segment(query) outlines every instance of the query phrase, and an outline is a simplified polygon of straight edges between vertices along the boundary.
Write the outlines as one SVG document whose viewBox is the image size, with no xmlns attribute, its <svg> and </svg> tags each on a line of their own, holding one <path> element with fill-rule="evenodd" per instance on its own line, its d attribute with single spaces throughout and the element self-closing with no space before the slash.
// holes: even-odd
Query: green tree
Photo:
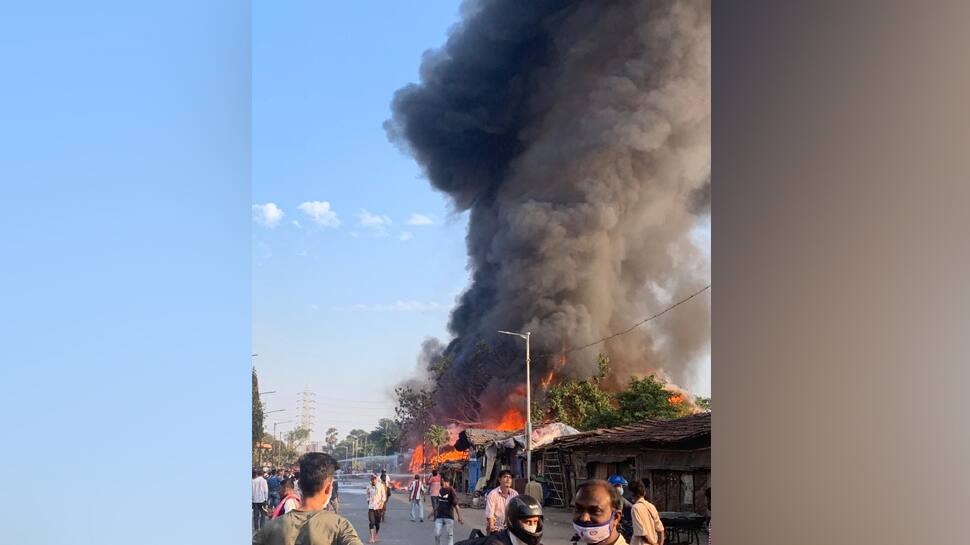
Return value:
<svg viewBox="0 0 970 545">
<path fill-rule="evenodd" d="M 665 383 L 652 375 L 643 379 L 631 378 L 627 389 L 616 394 L 619 414 L 623 424 L 641 421 L 645 419 L 669 419 L 689 414 L 689 407 L 686 403 L 680 404 L 672 404 L 669 400 L 672 394 L 664 389 Z"/>
<path fill-rule="evenodd" d="M 611 394 L 601 389 L 598 384 L 590 380 L 581 381 L 569 380 L 556 385 L 550 388 L 547 393 L 547 399 L 551 420 L 565 423 L 582 431 L 615 425 L 620 420 L 613 406 L 615 401 Z"/>
<path fill-rule="evenodd" d="M 652 375 L 643 379 L 632 377 L 626 389 L 614 394 L 604 390 L 603 385 L 610 371 L 609 358 L 601 353 L 597 359 L 597 373 L 587 381 L 567 380 L 551 387 L 546 394 L 549 418 L 563 422 L 583 431 L 628 424 L 648 419 L 668 419 L 689 415 L 692 407 L 686 403 L 670 403 L 671 393 L 665 389 L 666 383 Z"/>
<path fill-rule="evenodd" d="M 332 455 L 336 446 L 338 442 L 338 431 L 335 427 L 331 427 L 327 429 L 325 436 L 325 441 L 329 449 Z"/>
<path fill-rule="evenodd" d="M 263 408 L 259 394 L 259 389 L 257 373 L 254 366 L 252 369 L 252 451 L 254 466 L 258 457 L 256 445 L 264 435 L 264 413 Z"/>
<path fill-rule="evenodd" d="M 586 380 L 566 380 L 549 388 L 546 397 L 550 419 L 565 423 L 583 431 L 616 425 L 620 418 L 615 409 L 616 402 L 612 394 L 602 389 L 601 384 L 609 374 L 609 358 L 601 353 L 597 359 L 597 373 Z"/>
<path fill-rule="evenodd" d="M 402 434 L 414 437 L 421 433 L 430 424 L 431 412 L 433 405 L 431 391 L 410 386 L 395 387 L 395 394 L 397 398 L 397 403 L 395 407 L 396 421 Z"/>
<path fill-rule="evenodd" d="M 393 452 L 397 450 L 401 437 L 401 430 L 396 421 L 386 418 L 381 418 L 376 429 L 377 435 L 376 439 L 381 446 L 385 455 L 389 452 Z"/>
<path fill-rule="evenodd" d="M 700 410 L 710 412 L 711 410 L 711 397 L 698 397 L 695 399 L 695 403 Z"/>
<path fill-rule="evenodd" d="M 449 440 L 449 435 L 447 429 L 442 426 L 433 423 L 425 432 L 425 440 L 427 444 L 436 449 L 436 456 L 440 458 L 440 447 L 446 445 Z"/>
<path fill-rule="evenodd" d="M 295 451 L 300 451 L 303 445 L 309 438 L 310 434 L 310 430 L 302 427 L 298 427 L 287 433 L 287 441 Z"/>
<path fill-rule="evenodd" d="M 431 360 L 427 366 L 427 370 L 432 381 L 432 382 L 436 383 L 450 366 L 452 363 L 453 359 L 450 353 Z"/>
</svg>

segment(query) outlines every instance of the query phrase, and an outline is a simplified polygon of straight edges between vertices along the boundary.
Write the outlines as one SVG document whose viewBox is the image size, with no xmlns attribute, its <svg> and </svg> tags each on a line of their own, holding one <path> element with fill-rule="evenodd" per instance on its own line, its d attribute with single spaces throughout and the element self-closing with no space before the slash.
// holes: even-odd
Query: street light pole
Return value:
<svg viewBox="0 0 970 545">
<path fill-rule="evenodd" d="M 274 421 L 273 424 L 274 452 L 276 453 L 275 460 L 276 458 L 276 466 L 279 467 L 282 456 L 280 455 L 282 454 L 276 446 L 276 442 L 279 442 L 277 435 L 276 428 L 278 424 L 283 424 L 292 422 L 292 420 L 288 420 L 286 421 Z"/>
<path fill-rule="evenodd" d="M 356 470 L 357 463 L 357 438 L 353 436 L 352 440 L 353 448 L 352 460 L 351 465 L 352 469 Z"/>
<path fill-rule="evenodd" d="M 527 482 L 531 480 L 531 438 L 532 430 L 531 407 L 531 384 L 530 361 L 530 344 L 531 332 L 519 333 L 504 331 L 497 331 L 502 334 L 517 336 L 526 340 L 526 345 L 526 439 L 526 451 L 527 459 L 526 478 Z"/>
</svg>

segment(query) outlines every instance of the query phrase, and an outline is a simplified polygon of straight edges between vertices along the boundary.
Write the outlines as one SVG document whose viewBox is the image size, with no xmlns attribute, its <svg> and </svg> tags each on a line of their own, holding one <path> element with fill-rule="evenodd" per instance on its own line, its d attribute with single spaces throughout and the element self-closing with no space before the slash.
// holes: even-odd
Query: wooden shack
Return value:
<svg viewBox="0 0 970 545">
<path fill-rule="evenodd" d="M 565 506 L 570 504 L 577 484 L 588 479 L 604 479 L 615 474 L 621 475 L 629 481 L 642 480 L 647 488 L 649 498 L 659 511 L 686 511 L 703 512 L 706 508 L 703 497 L 704 491 L 710 484 L 711 458 L 711 414 L 708 412 L 672 420 L 647 420 L 629 425 L 602 429 L 560 437 L 534 451 L 534 462 L 552 490 L 551 504 Z"/>
<path fill-rule="evenodd" d="M 460 467 L 461 478 L 465 486 L 459 489 L 468 493 L 495 486 L 496 476 L 501 469 L 511 469 L 516 476 L 521 470 L 517 472 L 518 467 L 514 440 L 510 442 L 517 434 L 523 434 L 522 430 L 511 431 L 483 429 L 465 429 L 459 435 L 454 447 L 457 451 L 468 451 L 469 457 Z"/>
</svg>

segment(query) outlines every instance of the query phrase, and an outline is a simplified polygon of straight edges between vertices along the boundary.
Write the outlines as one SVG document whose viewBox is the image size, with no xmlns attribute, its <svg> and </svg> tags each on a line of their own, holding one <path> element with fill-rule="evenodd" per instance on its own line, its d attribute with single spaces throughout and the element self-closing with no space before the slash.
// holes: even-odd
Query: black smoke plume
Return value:
<svg viewBox="0 0 970 545">
<path fill-rule="evenodd" d="M 425 53 L 418 82 L 396 92 L 387 134 L 420 163 L 433 187 L 447 195 L 457 212 L 469 211 L 467 243 L 472 281 L 452 312 L 449 327 L 454 337 L 442 353 L 451 364 L 437 382 L 441 414 L 467 420 L 492 417 L 502 411 L 522 381 L 521 341 L 496 335 L 496 330 L 532 331 L 533 353 L 547 355 L 534 359 L 533 375 L 536 379 L 557 363 L 563 348 L 580 346 L 619 331 L 710 283 L 710 257 L 690 236 L 699 222 L 709 218 L 710 150 L 710 4 L 704 1 L 542 0 L 479 0 L 462 5 L 463 18 L 441 49 Z M 695 364 L 709 352 L 709 295 L 705 294 L 642 328 L 597 347 L 570 354 L 564 374 L 585 377 L 593 373 L 597 351 L 611 355 L 616 380 L 654 372 L 689 388 Z"/>
</svg>

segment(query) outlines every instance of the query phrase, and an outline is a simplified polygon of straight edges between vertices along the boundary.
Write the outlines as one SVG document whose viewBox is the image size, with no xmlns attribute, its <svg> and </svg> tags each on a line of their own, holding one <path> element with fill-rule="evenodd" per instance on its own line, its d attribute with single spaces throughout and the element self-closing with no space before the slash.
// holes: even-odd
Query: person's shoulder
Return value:
<svg viewBox="0 0 970 545">
<path fill-rule="evenodd" d="M 328 525 L 328 530 L 334 534 L 336 539 L 331 542 L 337 545 L 363 545 L 354 527 L 350 521 L 342 516 L 332 512 L 325 512 L 328 516 L 324 522 Z"/>
<path fill-rule="evenodd" d="M 508 530 L 504 530 L 499 532 L 493 533 L 487 536 L 482 543 L 482 545 L 511 545 L 511 540 L 508 535 Z"/>
<path fill-rule="evenodd" d="M 262 527 L 254 537 L 254 543 L 269 543 L 271 536 L 282 533 L 283 531 L 284 519 L 281 515 L 280 517 L 266 521 Z M 260 536 L 261 541 L 256 541 L 256 535 Z"/>
<path fill-rule="evenodd" d="M 308 523 L 314 528 L 319 528 L 323 527 L 333 529 L 342 529 L 352 525 L 350 523 L 346 518 L 331 511 L 318 511 L 309 519 Z"/>
<path fill-rule="evenodd" d="M 514 488 L 510 488 L 510 492 L 509 496 L 510 498 L 519 495 L 519 494 Z"/>
</svg>

